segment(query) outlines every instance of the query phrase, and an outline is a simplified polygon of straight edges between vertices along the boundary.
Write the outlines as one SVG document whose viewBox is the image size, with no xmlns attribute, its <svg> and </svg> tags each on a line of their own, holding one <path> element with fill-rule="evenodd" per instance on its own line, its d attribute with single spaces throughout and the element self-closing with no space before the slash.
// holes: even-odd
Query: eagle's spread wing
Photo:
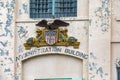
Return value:
<svg viewBox="0 0 120 80">
<path fill-rule="evenodd" d="M 46 20 L 43 20 L 41 21 L 37 24 L 35 25 L 41 27 L 45 27 L 50 30 L 58 29 L 58 27 L 65 27 L 69 25 L 70 24 L 60 20 L 54 20 L 54 22 L 49 24 L 48 25 Z"/>
<path fill-rule="evenodd" d="M 45 20 L 40 21 L 37 25 L 36 23 L 36 26 L 43 27 L 47 27 L 48 25 L 47 26 L 47 21 Z"/>
<path fill-rule="evenodd" d="M 63 21 L 59 20 L 56 20 L 51 24 L 58 28 L 58 27 L 62 27 L 60 26 L 64 27 L 69 26 L 69 23 L 67 23 Z"/>
</svg>

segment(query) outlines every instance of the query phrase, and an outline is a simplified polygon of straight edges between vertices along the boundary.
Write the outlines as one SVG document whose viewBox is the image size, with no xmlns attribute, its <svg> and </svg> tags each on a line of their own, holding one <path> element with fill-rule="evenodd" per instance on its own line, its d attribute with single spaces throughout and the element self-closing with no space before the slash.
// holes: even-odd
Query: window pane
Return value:
<svg viewBox="0 0 120 80">
<path fill-rule="evenodd" d="M 77 16 L 77 0 L 30 0 L 30 18 L 47 18 L 58 17 L 56 18 L 63 17 L 73 17 Z"/>
<path fill-rule="evenodd" d="M 55 3 L 55 17 L 73 17 L 77 16 L 77 0 L 56 0 Z"/>
<path fill-rule="evenodd" d="M 120 68 L 117 69 L 118 73 L 118 80 L 120 80 Z"/>
<path fill-rule="evenodd" d="M 30 17 L 33 18 L 48 18 L 52 17 L 52 0 L 30 0 Z"/>
</svg>

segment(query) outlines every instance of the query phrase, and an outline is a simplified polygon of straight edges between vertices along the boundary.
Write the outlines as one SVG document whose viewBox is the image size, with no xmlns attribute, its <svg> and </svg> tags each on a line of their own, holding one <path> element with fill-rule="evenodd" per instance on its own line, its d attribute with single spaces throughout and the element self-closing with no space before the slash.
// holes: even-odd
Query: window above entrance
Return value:
<svg viewBox="0 0 120 80">
<path fill-rule="evenodd" d="M 77 15 L 77 0 L 30 0 L 30 18 L 53 18 L 68 17 L 76 17 Z"/>
<path fill-rule="evenodd" d="M 120 80 L 120 67 L 118 68 L 117 69 L 117 73 L 118 75 L 117 74 L 118 78 L 117 80 Z"/>
</svg>

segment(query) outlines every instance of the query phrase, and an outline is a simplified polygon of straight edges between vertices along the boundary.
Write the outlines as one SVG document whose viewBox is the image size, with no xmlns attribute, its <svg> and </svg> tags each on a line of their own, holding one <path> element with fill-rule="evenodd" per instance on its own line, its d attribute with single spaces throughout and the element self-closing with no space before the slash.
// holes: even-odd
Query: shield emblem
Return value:
<svg viewBox="0 0 120 80">
<path fill-rule="evenodd" d="M 56 30 L 52 30 L 48 31 L 45 31 L 45 40 L 47 44 L 52 45 L 56 43 L 57 41 L 57 34 L 58 34 Z"/>
</svg>

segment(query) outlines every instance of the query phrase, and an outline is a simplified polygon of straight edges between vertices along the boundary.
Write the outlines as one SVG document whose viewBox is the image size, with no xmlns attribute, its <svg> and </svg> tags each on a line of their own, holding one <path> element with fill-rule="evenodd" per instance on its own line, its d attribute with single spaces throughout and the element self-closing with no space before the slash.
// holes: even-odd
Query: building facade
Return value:
<svg viewBox="0 0 120 80">
<path fill-rule="evenodd" d="M 48 78 L 77 78 L 87 80 L 120 80 L 120 48 L 119 50 L 120 44 L 120 32 L 119 28 L 120 20 L 120 13 L 119 15 L 120 9 L 120 0 L 59 0 L 64 2 L 55 2 L 56 0 L 2 0 L 0 2 L 0 80 L 37 80 Z M 46 44 L 38 43 L 38 46 L 32 46 L 30 49 L 26 48 L 25 43 L 27 43 L 28 39 L 32 38 L 32 42 L 36 40 L 37 33 L 38 27 L 42 31 L 44 31 L 44 28 L 41 28 L 35 25 L 42 20 L 46 20 L 50 23 L 57 19 L 62 20 L 70 25 L 64 28 L 57 29 L 67 30 L 67 40 L 70 37 L 77 39 L 77 42 L 80 43 L 76 48 L 74 44 L 69 45 L 65 44 L 66 45 L 56 44 L 60 41 L 55 41 L 55 45 L 50 45 L 49 40 L 47 46 Z M 64 1 L 66 1 L 66 5 L 65 9 L 58 6 L 59 3 L 65 6 Z M 38 6 L 40 10 L 36 12 L 36 7 L 38 10 Z M 33 7 L 36 3 L 37 5 L 34 9 Z M 63 33 L 58 32 L 57 31 L 58 35 Z M 54 40 L 59 38 L 57 36 Z M 63 11 L 59 11 L 60 8 Z M 32 2 L 32 1 L 36 1 L 37 2 Z M 41 36 L 45 37 L 46 35 Z M 37 1 L 38 1 L 39 1 L 39 5 Z M 64 39 L 64 35 L 63 37 L 62 39 Z M 47 42 L 46 37 L 45 40 Z M 30 5 L 34 4 L 33 6 Z"/>
</svg>

